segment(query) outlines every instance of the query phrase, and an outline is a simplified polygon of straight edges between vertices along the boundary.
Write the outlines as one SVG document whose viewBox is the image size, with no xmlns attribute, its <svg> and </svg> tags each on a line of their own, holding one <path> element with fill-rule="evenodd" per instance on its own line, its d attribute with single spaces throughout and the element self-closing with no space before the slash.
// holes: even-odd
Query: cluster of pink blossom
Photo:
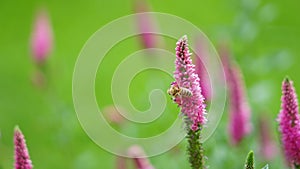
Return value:
<svg viewBox="0 0 300 169">
<path fill-rule="evenodd" d="M 293 82 L 287 78 L 283 81 L 282 86 L 282 87 L 281 110 L 278 117 L 279 127 L 279 129 L 281 133 L 281 139 L 286 159 L 286 160 L 290 166 L 300 166 L 300 117 L 298 109 L 298 102 L 295 90 L 293 84 Z"/>
<path fill-rule="evenodd" d="M 189 90 L 192 94 L 189 96 L 185 96 L 181 94 L 178 95 L 174 98 L 176 103 L 181 107 L 181 112 L 188 117 L 191 122 L 191 130 L 198 130 L 200 125 L 205 124 L 206 120 L 205 114 L 206 114 L 205 106 L 204 102 L 204 98 L 201 93 L 200 80 L 198 76 L 195 71 L 195 66 L 192 62 L 187 41 L 187 37 L 183 36 L 176 44 L 176 51 L 175 70 L 174 75 L 175 81 L 171 85 L 179 86 L 179 90 L 181 88 Z"/>
</svg>

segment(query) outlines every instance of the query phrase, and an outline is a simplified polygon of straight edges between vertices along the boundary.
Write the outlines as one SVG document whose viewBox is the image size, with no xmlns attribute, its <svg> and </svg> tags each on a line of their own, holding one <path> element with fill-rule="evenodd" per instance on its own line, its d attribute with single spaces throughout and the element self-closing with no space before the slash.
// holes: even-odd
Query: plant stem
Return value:
<svg viewBox="0 0 300 169">
<path fill-rule="evenodd" d="M 206 168 L 204 162 L 205 164 L 205 159 L 203 145 L 200 141 L 201 126 L 200 129 L 199 129 L 195 131 L 191 129 L 188 128 L 187 136 L 186 136 L 188 140 L 188 147 L 187 149 L 189 157 L 189 161 L 192 169 L 204 169 Z"/>
</svg>

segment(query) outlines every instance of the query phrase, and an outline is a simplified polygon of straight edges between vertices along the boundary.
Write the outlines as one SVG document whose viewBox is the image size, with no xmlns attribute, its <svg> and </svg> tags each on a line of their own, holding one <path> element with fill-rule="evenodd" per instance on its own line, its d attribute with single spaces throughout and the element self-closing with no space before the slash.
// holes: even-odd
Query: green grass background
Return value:
<svg viewBox="0 0 300 169">
<path fill-rule="evenodd" d="M 116 162 L 116 157 L 100 148 L 90 140 L 81 127 L 77 119 L 72 102 L 72 75 L 75 62 L 80 51 L 87 39 L 102 26 L 115 19 L 133 13 L 133 1 L 129 0 L 120 1 L 114 0 L 108 1 L 98 0 L 60 1 L 56 0 L 46 1 L 15 1 L 1 0 L 0 5 L 0 129 L 1 134 L 0 143 L 0 168 L 6 169 L 13 167 L 13 129 L 15 125 L 19 125 L 26 137 L 31 157 L 35 168 L 78 169 L 115 168 Z M 297 0 L 284 1 L 280 0 L 242 0 L 208 1 L 148 0 L 153 11 L 173 14 L 188 20 L 200 28 L 216 46 L 221 39 L 227 39 L 231 47 L 232 52 L 243 71 L 252 112 L 253 132 L 239 147 L 234 147 L 229 144 L 227 132 L 227 111 L 225 111 L 221 122 L 215 133 L 205 144 L 206 153 L 208 157 L 207 164 L 212 168 L 242 168 L 244 160 L 249 150 L 253 149 L 256 156 L 257 166 L 261 168 L 264 164 L 269 163 L 271 169 L 284 168 L 284 161 L 279 153 L 273 161 L 264 161 L 259 155 L 257 122 L 260 115 L 265 114 L 270 120 L 273 137 L 279 145 L 276 118 L 280 108 L 281 82 L 287 74 L 295 81 L 295 87 L 300 89 L 299 63 L 300 43 L 300 15 L 299 4 Z M 54 49 L 48 61 L 48 90 L 39 90 L 31 84 L 31 77 L 36 68 L 30 56 L 29 40 L 36 10 L 42 5 L 48 9 L 53 27 L 54 37 Z M 96 80 L 96 94 L 102 108 L 112 103 L 107 84 L 102 84 L 111 78 L 112 68 L 123 58 L 140 47 L 137 38 L 132 38 L 124 45 L 117 46 L 110 54 L 119 54 L 111 62 L 112 66 L 103 67 L 110 73 L 102 74 L 100 70 Z M 158 168 L 189 168 L 186 158 L 185 141 L 175 149 L 150 159 L 154 166 Z M 134 104 L 141 110 L 149 107 L 147 89 L 143 87 L 146 78 L 158 72 L 148 71 L 136 78 L 136 82 L 131 85 L 140 92 L 130 92 Z M 151 135 L 171 124 L 167 122 L 139 128 L 134 123 L 129 127 L 127 132 L 139 135 Z M 176 118 L 176 106 L 168 101 L 167 117 Z M 173 41 L 165 40 L 170 51 L 174 49 Z M 172 78 L 159 75 L 164 77 L 163 83 L 169 84 Z M 128 159 L 128 165 L 132 167 L 132 162 Z"/>
</svg>

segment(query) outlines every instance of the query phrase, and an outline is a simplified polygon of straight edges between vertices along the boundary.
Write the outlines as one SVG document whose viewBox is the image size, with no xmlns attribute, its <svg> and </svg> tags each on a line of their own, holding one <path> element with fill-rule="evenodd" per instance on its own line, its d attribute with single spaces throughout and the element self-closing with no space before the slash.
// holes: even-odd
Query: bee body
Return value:
<svg viewBox="0 0 300 169">
<path fill-rule="evenodd" d="M 190 90 L 186 88 L 181 87 L 180 94 L 182 96 L 187 97 L 191 97 L 193 95 L 191 90 Z"/>
<path fill-rule="evenodd" d="M 192 91 L 186 88 L 182 87 L 181 87 L 175 82 L 173 82 L 167 92 L 169 92 L 167 93 L 173 97 L 173 99 L 179 97 L 177 96 L 184 97 L 189 97 L 193 96 L 193 95 Z"/>
</svg>

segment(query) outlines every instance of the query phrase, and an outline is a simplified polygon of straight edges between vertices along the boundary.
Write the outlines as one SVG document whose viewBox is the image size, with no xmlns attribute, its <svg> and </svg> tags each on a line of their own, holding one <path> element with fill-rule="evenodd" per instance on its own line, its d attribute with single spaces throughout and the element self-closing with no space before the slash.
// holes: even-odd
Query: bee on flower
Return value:
<svg viewBox="0 0 300 169">
<path fill-rule="evenodd" d="M 171 86 L 168 90 L 167 92 L 169 92 L 167 93 L 173 97 L 181 96 L 182 97 L 191 97 L 193 95 L 191 91 L 189 89 L 182 87 L 181 87 L 176 83 L 178 82 L 173 82 L 172 81 Z"/>
</svg>

